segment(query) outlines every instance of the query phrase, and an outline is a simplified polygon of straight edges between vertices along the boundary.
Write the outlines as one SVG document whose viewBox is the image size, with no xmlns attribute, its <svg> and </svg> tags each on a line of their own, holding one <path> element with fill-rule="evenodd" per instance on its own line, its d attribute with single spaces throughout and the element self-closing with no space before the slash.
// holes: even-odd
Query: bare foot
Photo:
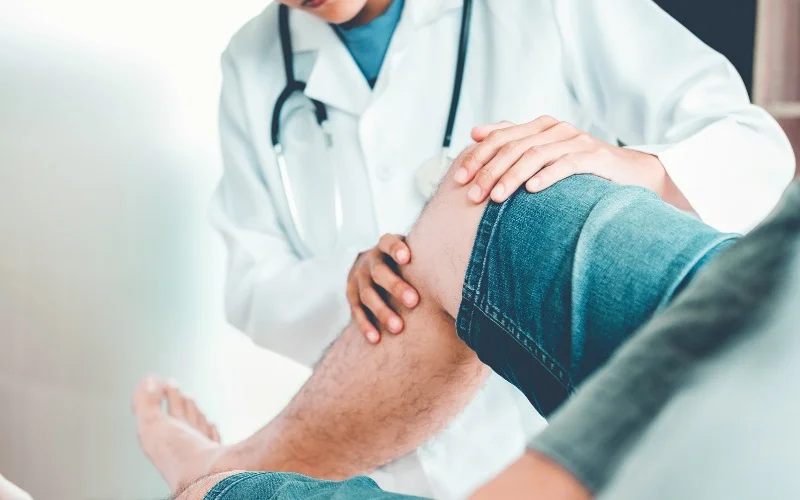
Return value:
<svg viewBox="0 0 800 500">
<path fill-rule="evenodd" d="M 133 411 L 137 420 L 137 429 L 140 443 L 143 450 L 173 491 L 205 474 L 211 472 L 212 465 L 224 450 L 220 443 L 220 437 L 216 427 L 208 422 L 193 400 L 180 392 L 178 388 L 152 376 L 144 379 L 135 390 L 133 398 Z M 162 405 L 166 399 L 166 412 Z"/>
<path fill-rule="evenodd" d="M 0 500 L 31 500 L 31 496 L 12 483 L 7 480 L 0 474 Z"/>
</svg>

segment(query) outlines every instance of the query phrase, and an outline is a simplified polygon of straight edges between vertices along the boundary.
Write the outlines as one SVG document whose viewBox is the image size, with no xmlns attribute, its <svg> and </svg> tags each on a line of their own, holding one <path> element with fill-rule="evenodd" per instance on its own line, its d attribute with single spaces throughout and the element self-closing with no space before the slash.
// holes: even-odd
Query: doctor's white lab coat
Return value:
<svg viewBox="0 0 800 500">
<path fill-rule="evenodd" d="M 222 58 L 224 80 L 221 98 L 220 125 L 225 170 L 212 205 L 211 220 L 225 238 L 230 255 L 226 300 L 229 321 L 263 346 L 310 366 L 336 337 L 350 316 L 344 295 L 346 276 L 358 252 L 375 245 L 381 233 L 406 233 L 425 201 L 415 188 L 414 175 L 422 162 L 440 151 L 452 89 L 460 23 L 462 0 L 408 0 L 374 89 L 370 89 L 351 56 L 330 27 L 310 14 L 293 10 L 290 15 L 296 77 L 308 83 L 304 97 L 296 94 L 285 107 L 280 124 L 290 177 L 312 254 L 303 252 L 291 220 L 270 141 L 270 122 L 274 103 L 285 84 L 277 24 L 277 5 L 271 5 L 236 34 Z M 744 85 L 732 66 L 648 0 L 475 0 L 463 90 L 454 135 L 454 153 L 468 144 L 471 126 L 502 120 L 521 123 L 545 114 L 568 121 L 600 138 L 657 154 L 668 172 L 703 220 L 724 231 L 746 231 L 770 210 L 793 175 L 794 155 L 781 129 L 765 111 L 750 104 Z M 494 375 L 473 402 L 447 429 L 415 453 L 374 474 L 383 488 L 444 498 L 463 497 L 518 457 L 528 439 L 544 424 L 519 392 Z M 333 149 L 327 150 L 311 113 L 308 97 L 326 104 L 333 133 Z M 336 235 L 332 178 L 338 178 L 343 192 L 343 231 Z"/>
</svg>

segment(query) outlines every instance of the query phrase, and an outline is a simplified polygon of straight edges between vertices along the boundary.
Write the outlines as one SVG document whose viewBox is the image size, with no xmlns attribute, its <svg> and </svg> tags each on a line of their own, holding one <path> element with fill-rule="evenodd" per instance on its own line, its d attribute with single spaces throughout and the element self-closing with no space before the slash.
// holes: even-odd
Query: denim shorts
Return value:
<svg viewBox="0 0 800 500">
<path fill-rule="evenodd" d="M 262 499 L 279 500 L 313 499 L 338 500 L 411 500 L 419 498 L 385 492 L 371 479 L 366 477 L 357 477 L 339 482 L 320 480 L 294 473 L 262 472 L 245 472 L 230 476 L 217 484 L 205 495 L 205 500 L 258 500 Z"/>
<path fill-rule="evenodd" d="M 479 225 L 467 271 L 457 325 L 459 336 L 495 371 L 522 390 L 539 412 L 548 417 L 584 379 L 599 367 L 638 327 L 675 297 L 706 262 L 733 242 L 737 236 L 722 234 L 660 201 L 654 194 L 639 188 L 619 186 L 592 176 L 573 176 L 538 194 L 518 193 L 503 204 L 488 204 Z M 206 496 L 205 500 L 233 500 L 263 498 L 278 500 L 298 498 L 372 500 L 417 498 L 384 492 L 370 478 L 358 477 L 341 482 L 323 481 L 292 473 L 248 472 L 230 476 L 216 485 Z"/>
<path fill-rule="evenodd" d="M 672 300 L 707 261 L 735 241 L 736 236 L 721 233 L 661 201 L 654 193 L 638 187 L 621 186 L 587 174 L 568 178 L 537 194 L 520 191 L 503 204 L 489 203 L 479 225 L 465 279 L 457 325 L 458 335 L 497 373 L 519 388 L 542 415 L 547 417 L 643 323 Z"/>
</svg>

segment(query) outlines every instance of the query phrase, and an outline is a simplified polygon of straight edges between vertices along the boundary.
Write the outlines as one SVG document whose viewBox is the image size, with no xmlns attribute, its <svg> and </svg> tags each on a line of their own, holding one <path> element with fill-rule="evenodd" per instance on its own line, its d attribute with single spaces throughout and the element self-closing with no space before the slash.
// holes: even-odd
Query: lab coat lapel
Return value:
<svg viewBox="0 0 800 500">
<path fill-rule="evenodd" d="M 437 20 L 447 12 L 462 5 L 464 0 L 406 0 L 403 14 L 392 39 L 376 88 L 373 97 L 379 97 L 388 84 L 392 77 L 392 73 L 397 70 L 407 52 L 408 45 L 412 41 L 415 31 Z"/>
<path fill-rule="evenodd" d="M 291 25 L 293 41 L 293 49 L 295 53 L 315 51 L 316 56 L 308 78 L 305 93 L 309 98 L 318 100 L 328 106 L 359 116 L 369 104 L 371 93 L 370 87 L 348 50 L 335 33 L 333 28 L 324 21 L 310 14 L 300 11 L 293 11 Z"/>
</svg>

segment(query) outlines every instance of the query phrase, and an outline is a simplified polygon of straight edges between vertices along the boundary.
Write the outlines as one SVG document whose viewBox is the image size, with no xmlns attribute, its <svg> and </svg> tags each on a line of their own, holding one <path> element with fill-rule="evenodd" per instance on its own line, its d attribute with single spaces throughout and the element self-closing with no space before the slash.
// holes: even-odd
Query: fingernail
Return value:
<svg viewBox="0 0 800 500">
<path fill-rule="evenodd" d="M 468 198 L 472 201 L 477 203 L 480 199 L 481 194 L 481 190 L 479 186 L 474 186 L 469 190 L 468 194 Z"/>
<path fill-rule="evenodd" d="M 415 293 L 411 291 L 407 291 L 403 293 L 403 299 L 407 306 L 412 307 L 415 303 L 417 298 Z"/>
<path fill-rule="evenodd" d="M 454 177 L 456 181 L 463 184 L 467 179 L 467 173 L 466 169 L 462 168 L 459 168 L 456 173 Z"/>
<path fill-rule="evenodd" d="M 367 335 L 368 340 L 373 344 L 378 342 L 379 340 L 379 335 L 378 333 L 374 331 L 370 331 Z"/>
<path fill-rule="evenodd" d="M 498 199 L 502 198 L 505 192 L 505 188 L 502 184 L 498 184 L 493 189 L 491 194 L 493 199 L 497 200 Z"/>
<path fill-rule="evenodd" d="M 391 318 L 389 321 L 389 326 L 391 330 L 392 331 L 396 333 L 400 331 L 402 327 L 401 321 L 397 318 Z"/>
<path fill-rule="evenodd" d="M 404 250 L 399 250 L 396 254 L 397 260 L 405 262 L 409 257 L 409 255 L 408 251 Z"/>
<path fill-rule="evenodd" d="M 533 178 L 528 182 L 527 187 L 529 191 L 533 191 L 537 189 L 539 186 L 541 182 L 538 178 Z"/>
</svg>

